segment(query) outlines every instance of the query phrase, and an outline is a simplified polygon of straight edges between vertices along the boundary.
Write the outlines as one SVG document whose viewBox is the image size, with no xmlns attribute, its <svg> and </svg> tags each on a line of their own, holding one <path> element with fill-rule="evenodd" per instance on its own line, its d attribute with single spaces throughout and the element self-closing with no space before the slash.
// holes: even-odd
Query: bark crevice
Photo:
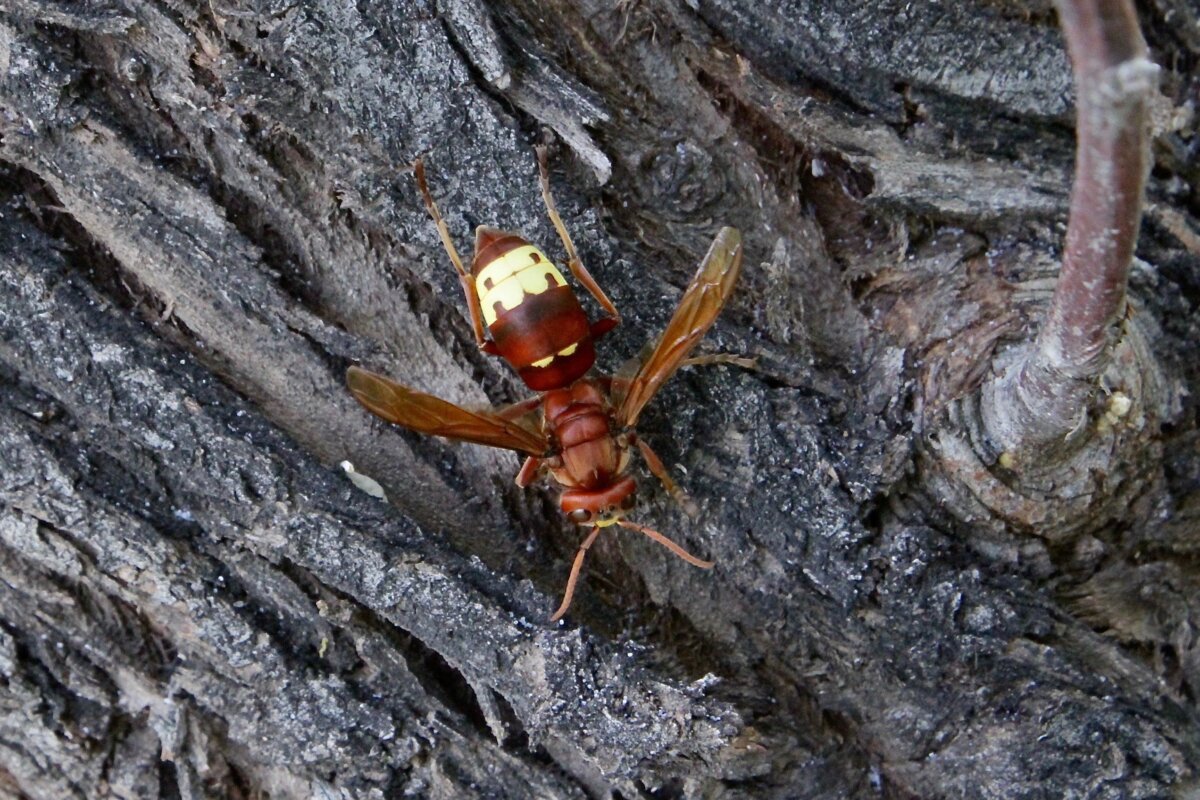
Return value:
<svg viewBox="0 0 1200 800">
<path fill-rule="evenodd" d="M 122 0 L 92 6 L 17 0 L 0 11 L 0 706 L 0 788 L 34 797 L 268 795 L 275 797 L 507 796 L 1008 797 L 1036 795 L 1152 798 L 1195 784 L 1200 755 L 1195 550 L 1199 323 L 1188 244 L 1161 224 L 1145 227 L 1127 317 L 1086 429 L 1108 455 L 1142 442 L 1119 468 L 1080 456 L 1071 473 L 1040 471 L 1032 488 L 1013 480 L 974 396 L 993 358 L 1018 353 L 1048 305 L 1070 171 L 1068 59 L 1043 7 L 908 2 L 898 13 L 789 0 L 778 9 L 727 0 L 701 3 L 428 2 L 280 7 Z M 419 438 L 371 420 L 344 390 L 343 370 L 355 362 L 460 404 L 514 401 L 524 394 L 502 364 L 476 353 L 460 288 L 405 169 L 419 154 L 456 240 L 480 222 L 520 231 L 560 258 L 540 200 L 532 145 L 548 126 L 560 143 L 549 153 L 557 202 L 584 260 L 624 317 L 600 356 L 609 371 L 658 334 L 716 229 L 741 228 L 748 252 L 740 284 L 705 345 L 760 358 L 761 372 L 718 368 L 681 372 L 647 408 L 638 429 L 702 510 L 694 523 L 646 478 L 641 521 L 718 562 L 711 574 L 690 568 L 639 535 L 600 537 L 567 624 L 547 627 L 579 538 L 544 487 L 517 492 L 513 454 Z M 1180 122 L 1161 131 L 1149 196 L 1177 232 L 1194 223 L 1186 157 L 1195 130 Z M 1181 109 L 1200 55 L 1164 24 L 1167 2 L 1151 10 L 1150 58 L 1164 66 L 1164 92 Z M 344 459 L 385 487 L 389 504 L 360 492 L 337 466 Z M 1071 497 L 1069 514 L 1049 507 L 1052 491 Z"/>
</svg>

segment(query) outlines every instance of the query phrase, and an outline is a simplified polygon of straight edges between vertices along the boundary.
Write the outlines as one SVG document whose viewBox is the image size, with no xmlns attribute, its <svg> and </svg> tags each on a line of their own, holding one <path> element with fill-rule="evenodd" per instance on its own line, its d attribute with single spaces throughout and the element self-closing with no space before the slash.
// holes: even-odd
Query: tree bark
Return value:
<svg viewBox="0 0 1200 800">
<path fill-rule="evenodd" d="M 1149 366 L 1133 413 L 1101 418 L 1143 446 L 1128 464 L 1091 464 L 1089 494 L 1062 508 L 1022 494 L 966 454 L 973 434 L 965 401 L 1001 359 L 1031 339 L 1054 281 L 1073 163 L 1071 72 L 1048 2 L 822 4 L 811 2 L 421 2 L 382 4 L 8 0 L 0 23 L 0 794 L 35 797 L 1055 797 L 1152 798 L 1196 789 L 1200 754 L 1200 590 L 1195 557 L 1200 548 L 1200 244 L 1194 99 L 1200 43 L 1184 0 L 1157 0 L 1139 9 L 1152 60 L 1163 67 L 1147 210 L 1131 285 L 1127 342 Z M 548 625 L 582 531 L 561 518 L 551 488 L 515 489 L 516 455 L 412 435 L 372 419 L 345 391 L 343 371 L 355 362 L 459 404 L 508 403 L 526 396 L 514 374 L 477 350 L 458 283 L 406 168 L 418 155 L 460 250 L 478 223 L 520 231 L 561 259 L 541 204 L 532 145 L 548 137 L 558 206 L 590 270 L 622 313 L 623 325 L 604 340 L 600 368 L 611 372 L 661 330 L 716 229 L 733 224 L 745 237 L 744 274 L 705 346 L 758 358 L 758 368 L 683 370 L 647 409 L 638 427 L 701 509 L 695 523 L 646 477 L 637 517 L 718 566 L 697 571 L 634 533 L 600 535 L 565 624 Z M 358 490 L 338 465 L 344 460 L 383 485 L 387 503 Z"/>
</svg>

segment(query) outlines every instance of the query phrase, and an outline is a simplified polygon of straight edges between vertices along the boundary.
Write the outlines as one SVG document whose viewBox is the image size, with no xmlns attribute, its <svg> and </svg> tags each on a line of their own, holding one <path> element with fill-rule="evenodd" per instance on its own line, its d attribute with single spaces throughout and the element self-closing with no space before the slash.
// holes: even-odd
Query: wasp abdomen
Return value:
<svg viewBox="0 0 1200 800">
<path fill-rule="evenodd" d="M 568 385 L 590 369 L 595 359 L 589 321 L 574 294 L 557 268 L 544 253 L 519 236 L 482 227 L 476 232 L 476 252 L 473 271 L 483 317 L 498 351 L 517 371 L 531 389 L 544 391 Z"/>
</svg>

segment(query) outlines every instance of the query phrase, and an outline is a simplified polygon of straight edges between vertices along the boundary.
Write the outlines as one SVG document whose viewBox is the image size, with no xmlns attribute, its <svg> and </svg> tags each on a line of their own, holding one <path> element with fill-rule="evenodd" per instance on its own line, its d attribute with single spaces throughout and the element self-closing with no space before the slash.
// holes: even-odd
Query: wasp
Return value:
<svg viewBox="0 0 1200 800">
<path fill-rule="evenodd" d="M 547 472 L 562 488 L 558 504 L 571 522 L 592 528 L 577 549 L 561 604 L 550 620 L 557 621 L 569 610 L 585 555 L 603 529 L 615 525 L 641 532 L 696 568 L 711 569 L 715 563 L 699 559 L 661 533 L 625 518 L 636 506 L 636 483 L 630 469 L 633 449 L 676 500 L 687 501 L 655 452 L 634 432 L 639 415 L 661 386 L 684 364 L 745 360 L 720 356 L 688 358 L 693 349 L 711 326 L 736 284 L 742 261 L 741 234 L 731 226 L 720 229 L 664 331 L 646 357 L 614 377 L 592 374 L 596 341 L 620 323 L 619 313 L 581 261 L 551 195 L 545 147 L 536 148 L 543 203 L 565 249 L 570 273 L 588 290 L 605 314 L 591 322 L 562 274 L 544 252 L 518 234 L 481 225 L 476 229 L 473 265 L 468 273 L 427 185 L 422 161 L 413 164 L 416 183 L 464 291 L 477 347 L 508 362 L 535 396 L 512 405 L 472 411 L 355 366 L 348 369 L 347 382 L 354 397 L 373 414 L 416 432 L 513 450 L 527 456 L 515 480 L 522 489 Z"/>
</svg>

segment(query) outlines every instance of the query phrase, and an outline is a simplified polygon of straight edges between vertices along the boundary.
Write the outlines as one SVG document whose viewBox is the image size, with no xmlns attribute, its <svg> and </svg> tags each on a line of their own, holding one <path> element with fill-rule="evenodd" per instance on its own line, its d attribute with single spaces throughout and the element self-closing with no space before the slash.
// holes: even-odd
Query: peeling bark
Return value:
<svg viewBox="0 0 1200 800">
<path fill-rule="evenodd" d="M 1159 797 L 1195 787 L 1200 756 L 1198 588 L 1200 332 L 1193 120 L 1182 109 L 1198 84 L 1196 38 L 1169 22 L 1183 5 L 1164 0 L 1141 10 L 1152 60 L 1164 66 L 1149 204 L 1130 287 L 1129 357 L 1151 364 L 1095 422 L 1128 464 L 1089 463 L 1058 506 L 978 461 L 979 414 L 968 406 L 994 362 L 1032 339 L 1052 289 L 1072 161 L 1068 62 L 1048 3 L 905 3 L 839 10 L 815 3 L 481 3 L 464 0 L 374 6 L 12 0 L 0 12 L 0 790 L 36 797 L 497 797 Z M 709 349 L 757 356 L 758 370 L 684 370 L 647 409 L 638 427 L 701 508 L 694 523 L 647 479 L 643 521 L 718 563 L 711 573 L 690 568 L 639 535 L 606 532 L 596 542 L 567 624 L 547 625 L 581 532 L 560 518 L 550 489 L 515 490 L 515 455 L 418 437 L 374 421 L 347 394 L 340 376 L 356 362 L 458 403 L 508 403 L 524 396 L 516 378 L 476 349 L 460 289 L 405 167 L 419 156 L 456 240 L 482 222 L 522 231 L 545 247 L 558 241 L 541 207 L 532 145 L 551 130 L 554 193 L 584 259 L 625 320 L 606 341 L 601 366 L 611 371 L 659 331 L 718 226 L 738 226 L 748 252 L 740 286 L 706 341 Z M 384 486 L 389 503 L 360 492 L 337 465 L 345 459 Z"/>
</svg>

